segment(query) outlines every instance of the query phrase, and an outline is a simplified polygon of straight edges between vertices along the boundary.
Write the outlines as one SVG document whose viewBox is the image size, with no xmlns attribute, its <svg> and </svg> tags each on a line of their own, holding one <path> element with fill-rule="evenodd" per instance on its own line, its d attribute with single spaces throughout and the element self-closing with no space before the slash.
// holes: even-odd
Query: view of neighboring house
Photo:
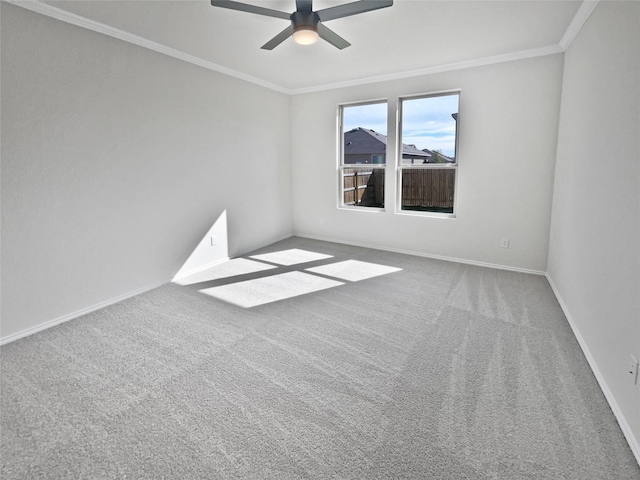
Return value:
<svg viewBox="0 0 640 480">
<path fill-rule="evenodd" d="M 430 155 L 430 157 L 427 163 L 455 163 L 455 159 L 451 157 L 445 155 L 438 151 L 433 151 L 425 148 L 421 150 Z"/>
<path fill-rule="evenodd" d="M 344 133 L 344 164 L 384 164 L 386 155 L 387 137 L 373 130 L 360 127 L 358 127 Z M 434 152 L 420 150 L 414 145 L 402 144 L 402 155 L 403 163 L 407 163 L 411 164 L 418 163 L 428 163 Z"/>
</svg>

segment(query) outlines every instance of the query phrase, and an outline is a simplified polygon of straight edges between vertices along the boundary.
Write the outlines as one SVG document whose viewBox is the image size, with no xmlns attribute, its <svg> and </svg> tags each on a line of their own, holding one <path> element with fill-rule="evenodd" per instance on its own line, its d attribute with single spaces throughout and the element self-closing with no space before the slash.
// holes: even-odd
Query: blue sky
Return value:
<svg viewBox="0 0 640 480">
<path fill-rule="evenodd" d="M 455 135 L 456 123 L 450 114 L 458 112 L 458 95 L 446 95 L 448 96 L 429 97 L 417 99 L 408 99 L 403 102 L 402 142 L 406 144 L 414 144 L 420 149 L 427 148 L 431 150 L 439 150 L 446 155 L 451 156 L 455 155 Z M 344 131 L 359 127 L 372 129 L 382 134 L 387 135 L 387 107 L 385 103 L 345 107 L 343 121 Z"/>
<path fill-rule="evenodd" d="M 346 106 L 343 111 L 343 130 L 346 132 L 354 128 L 361 127 L 374 130 L 380 134 L 387 135 L 387 103 L 378 103 L 374 104 L 351 106 Z"/>
</svg>

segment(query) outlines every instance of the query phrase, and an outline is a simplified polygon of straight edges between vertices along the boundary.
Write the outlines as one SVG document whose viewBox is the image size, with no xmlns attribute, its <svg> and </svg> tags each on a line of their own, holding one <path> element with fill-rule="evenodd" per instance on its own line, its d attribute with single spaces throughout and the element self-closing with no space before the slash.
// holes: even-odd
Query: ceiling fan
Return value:
<svg viewBox="0 0 640 480">
<path fill-rule="evenodd" d="M 313 11 L 312 6 L 312 0 L 296 0 L 296 11 L 291 14 L 271 9 L 230 0 L 211 0 L 211 5 L 219 7 L 289 20 L 292 24 L 260 48 L 267 50 L 272 50 L 290 36 L 298 43 L 304 45 L 315 43 L 319 37 L 341 50 L 347 47 L 351 44 L 325 26 L 323 22 L 388 7 L 393 5 L 393 0 L 362 0 L 350 3 Z"/>
</svg>

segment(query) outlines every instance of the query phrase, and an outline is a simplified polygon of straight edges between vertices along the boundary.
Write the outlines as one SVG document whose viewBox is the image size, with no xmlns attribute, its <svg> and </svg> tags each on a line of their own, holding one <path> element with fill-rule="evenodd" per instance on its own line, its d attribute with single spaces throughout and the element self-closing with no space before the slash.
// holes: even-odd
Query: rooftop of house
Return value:
<svg viewBox="0 0 640 480">
<path fill-rule="evenodd" d="M 370 154 L 383 154 L 386 152 L 387 136 L 370 129 L 358 127 L 344 133 L 344 155 Z M 424 151 L 419 149 L 414 145 L 402 144 L 403 157 L 407 156 L 423 158 L 429 158 L 433 154 L 429 151 Z"/>
<path fill-rule="evenodd" d="M 434 153 L 443 160 L 450 163 L 455 163 L 455 159 L 454 157 L 450 157 L 440 152 L 433 151 L 425 148 L 426 149 L 422 149 L 422 151 L 428 153 L 433 159 Z"/>
</svg>

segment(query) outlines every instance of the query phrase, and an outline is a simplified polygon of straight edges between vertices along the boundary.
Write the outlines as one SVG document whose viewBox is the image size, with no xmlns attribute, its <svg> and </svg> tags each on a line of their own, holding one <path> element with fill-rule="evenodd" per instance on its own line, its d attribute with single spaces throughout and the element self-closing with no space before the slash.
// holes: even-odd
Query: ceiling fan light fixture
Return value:
<svg viewBox="0 0 640 480">
<path fill-rule="evenodd" d="M 308 25 L 302 25 L 297 27 L 296 27 L 293 33 L 293 40 L 297 43 L 301 45 L 310 45 L 317 42 L 319 38 L 317 31 L 317 29 L 312 26 Z"/>
<path fill-rule="evenodd" d="M 232 0 L 210 0 L 212 6 L 251 13 L 259 15 L 290 20 L 290 25 L 262 46 L 263 50 L 272 50 L 291 36 L 296 43 L 303 45 L 309 45 L 317 42 L 321 38 L 341 51 L 351 44 L 323 24 L 324 22 L 393 6 L 394 0 L 360 0 L 349 3 L 333 6 L 315 11 L 313 9 L 313 0 L 295 0 L 296 10 L 290 14 L 282 11 Z"/>
</svg>

